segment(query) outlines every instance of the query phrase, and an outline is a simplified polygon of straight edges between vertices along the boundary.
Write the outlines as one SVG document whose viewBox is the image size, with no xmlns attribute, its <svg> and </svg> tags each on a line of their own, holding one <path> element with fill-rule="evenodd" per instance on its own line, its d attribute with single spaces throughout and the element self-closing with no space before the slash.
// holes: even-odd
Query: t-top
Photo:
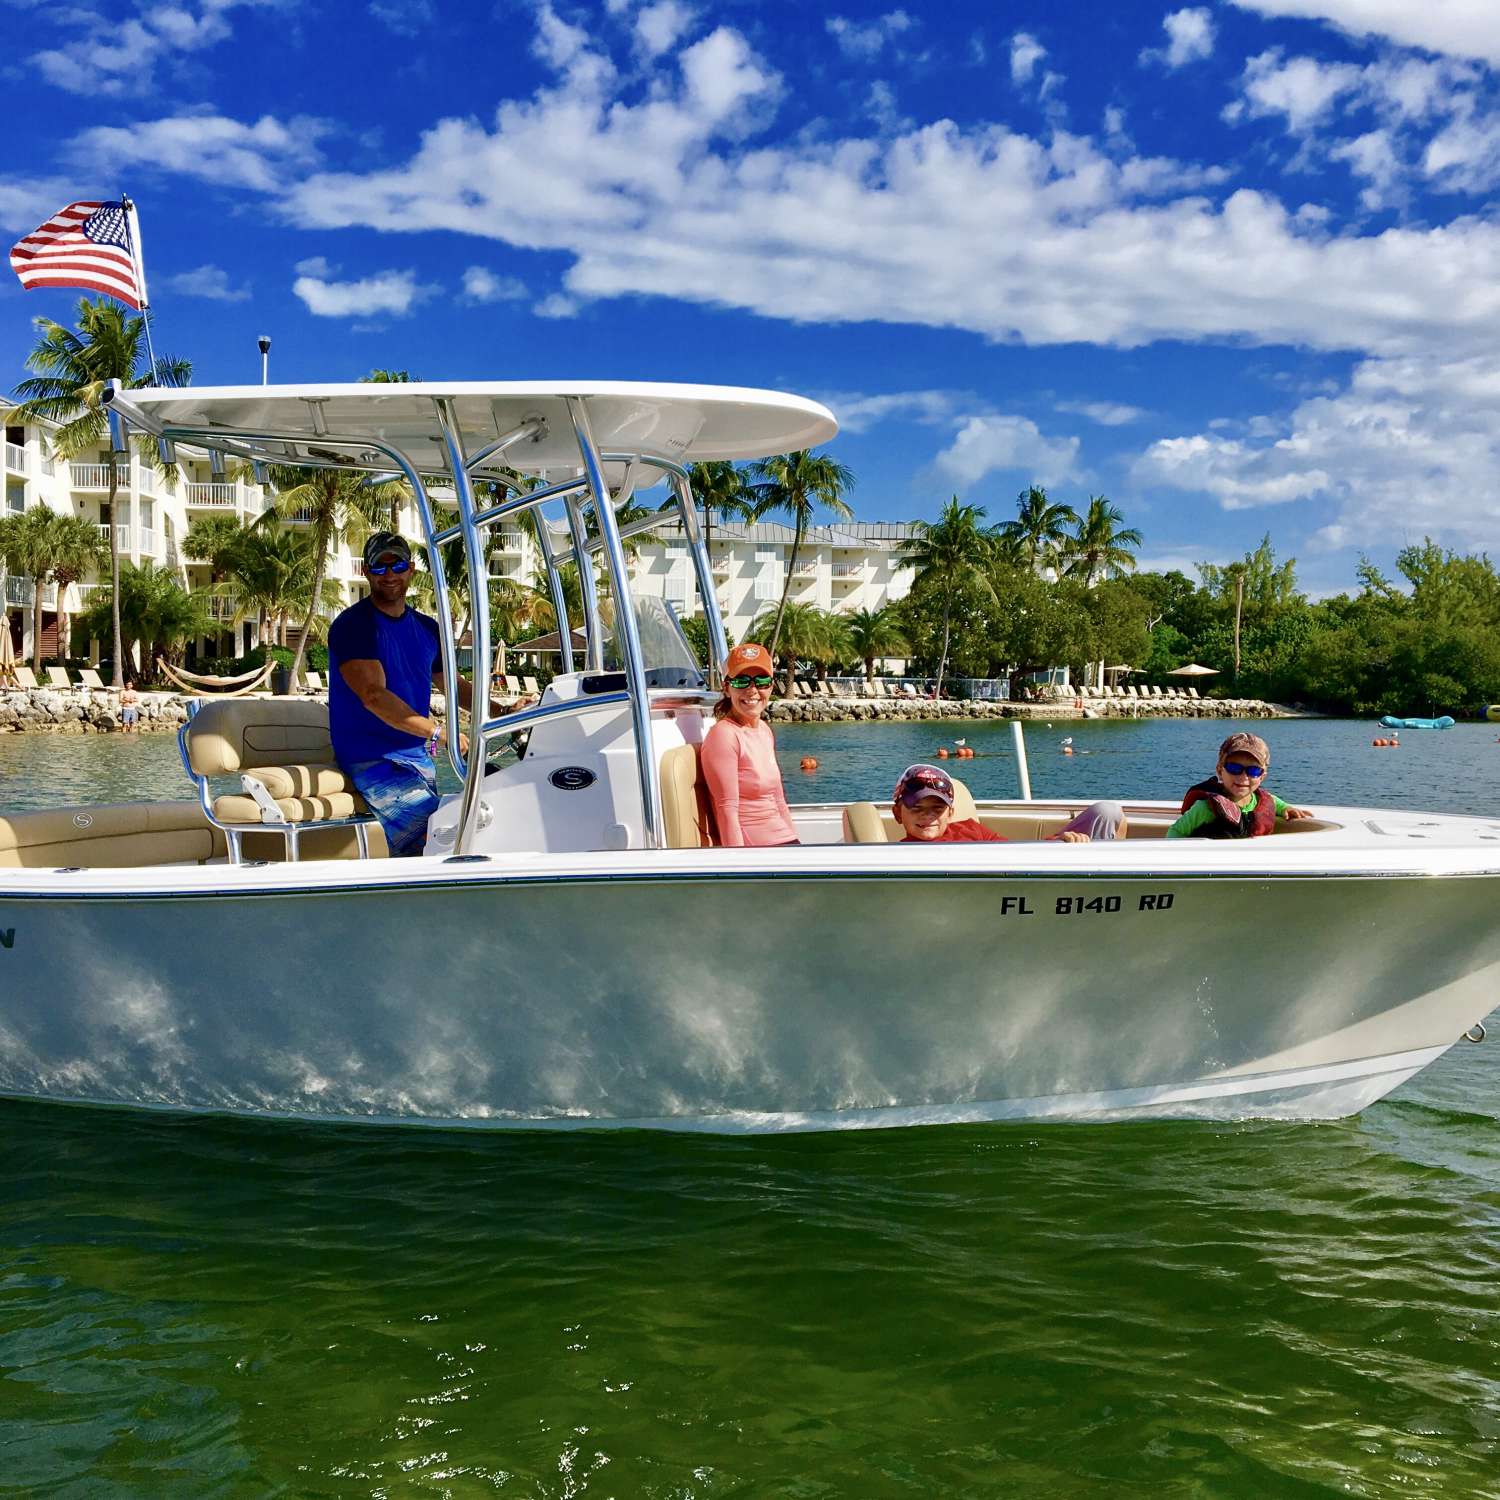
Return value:
<svg viewBox="0 0 1500 1500">
<path fill-rule="evenodd" d="M 408 606 L 398 618 L 386 615 L 367 597 L 341 612 L 330 627 L 328 644 L 330 730 L 335 758 L 345 766 L 378 759 L 396 751 L 420 749 L 423 739 L 392 727 L 368 710 L 342 677 L 341 664 L 355 660 L 378 659 L 384 670 L 387 690 L 424 716 L 430 704 L 432 675 L 441 654 L 438 621 Z"/>
<path fill-rule="evenodd" d="M 1008 840 L 985 827 L 979 819 L 953 820 L 937 839 L 924 839 L 908 834 L 901 843 L 976 842 L 1004 842 Z"/>
<path fill-rule="evenodd" d="M 1170 839 L 1191 837 L 1197 829 L 1212 823 L 1215 817 L 1213 805 L 1207 798 L 1201 798 L 1188 807 L 1169 828 L 1165 836 Z M 1238 805 L 1246 814 L 1254 811 L 1257 800 L 1257 792 L 1253 789 Z M 1270 793 L 1274 804 L 1275 818 L 1284 818 L 1290 804 Z"/>
<path fill-rule="evenodd" d="M 716 722 L 706 735 L 702 751 L 702 768 L 711 795 L 720 845 L 728 847 L 783 845 L 798 839 L 790 814 L 775 753 L 773 732 L 764 721 L 749 727 L 727 717 Z"/>
</svg>

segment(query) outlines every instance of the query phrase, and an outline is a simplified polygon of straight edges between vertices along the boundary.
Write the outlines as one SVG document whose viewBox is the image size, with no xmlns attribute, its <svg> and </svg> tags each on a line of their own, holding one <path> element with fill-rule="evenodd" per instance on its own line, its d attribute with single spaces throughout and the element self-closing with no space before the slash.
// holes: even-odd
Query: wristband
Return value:
<svg viewBox="0 0 1500 1500">
<path fill-rule="evenodd" d="M 435 759 L 441 736 L 441 725 L 435 728 L 426 743 L 426 751 L 429 757 Z"/>
</svg>

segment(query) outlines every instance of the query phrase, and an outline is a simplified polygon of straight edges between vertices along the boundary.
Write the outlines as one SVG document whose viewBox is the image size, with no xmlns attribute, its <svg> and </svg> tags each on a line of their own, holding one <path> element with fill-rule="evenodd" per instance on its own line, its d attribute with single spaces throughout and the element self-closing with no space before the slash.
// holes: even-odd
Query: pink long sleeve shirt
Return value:
<svg viewBox="0 0 1500 1500">
<path fill-rule="evenodd" d="M 716 722 L 706 735 L 700 759 L 712 800 L 720 843 L 726 847 L 771 846 L 788 843 L 798 838 L 785 797 L 771 729 L 763 721 L 750 728 L 727 717 Z"/>
</svg>

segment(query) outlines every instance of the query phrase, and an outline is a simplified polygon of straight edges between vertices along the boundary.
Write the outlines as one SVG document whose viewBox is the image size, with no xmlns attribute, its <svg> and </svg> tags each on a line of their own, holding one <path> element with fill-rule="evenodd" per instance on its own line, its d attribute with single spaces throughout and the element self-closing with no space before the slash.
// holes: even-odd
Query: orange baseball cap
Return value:
<svg viewBox="0 0 1500 1500">
<path fill-rule="evenodd" d="M 725 660 L 722 674 L 726 679 L 741 675 L 774 675 L 774 664 L 770 653 L 764 646 L 754 643 L 744 643 L 732 649 Z"/>
</svg>

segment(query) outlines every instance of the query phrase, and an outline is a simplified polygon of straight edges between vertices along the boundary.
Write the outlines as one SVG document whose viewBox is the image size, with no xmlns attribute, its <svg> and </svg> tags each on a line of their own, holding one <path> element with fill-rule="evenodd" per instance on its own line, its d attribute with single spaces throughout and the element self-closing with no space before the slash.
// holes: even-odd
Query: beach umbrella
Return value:
<svg viewBox="0 0 1500 1500">
<path fill-rule="evenodd" d="M 1208 675 L 1218 675 L 1218 670 L 1195 663 L 1189 663 L 1172 670 L 1165 675 L 1173 676 L 1196 677 Z"/>
<path fill-rule="evenodd" d="M 1119 674 L 1129 674 L 1141 670 L 1127 665 L 1121 664 L 1119 665 L 1107 666 L 1103 669 L 1106 675 Z"/>
<path fill-rule="evenodd" d="M 13 682 L 15 658 L 8 613 L 0 610 L 0 683 Z"/>
</svg>

